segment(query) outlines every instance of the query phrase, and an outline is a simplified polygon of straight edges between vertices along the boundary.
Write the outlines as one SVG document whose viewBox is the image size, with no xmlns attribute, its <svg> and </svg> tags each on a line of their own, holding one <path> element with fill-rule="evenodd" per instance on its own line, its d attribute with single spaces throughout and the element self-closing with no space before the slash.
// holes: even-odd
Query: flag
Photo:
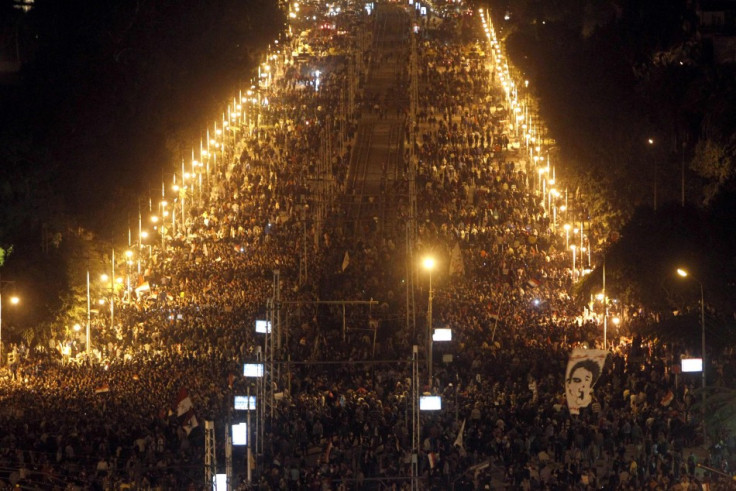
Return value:
<svg viewBox="0 0 736 491">
<path fill-rule="evenodd" d="M 183 387 L 179 392 L 175 401 L 176 414 L 178 418 L 190 411 L 193 407 L 192 402 L 188 394 L 188 391 Z"/>
<path fill-rule="evenodd" d="M 534 278 L 530 278 L 527 282 L 527 284 L 533 288 L 535 288 L 539 287 L 540 283 L 539 280 L 538 280 Z"/>
<path fill-rule="evenodd" d="M 450 276 L 457 274 L 460 275 L 464 275 L 465 270 L 462 252 L 460 248 L 460 244 L 458 241 L 451 252 L 449 271 Z"/>
<path fill-rule="evenodd" d="M 428 452 L 428 457 L 431 470 L 432 469 L 434 469 L 439 461 L 439 454 L 435 452 L 430 452 L 429 454 Z"/>
<path fill-rule="evenodd" d="M 476 473 L 489 467 L 490 467 L 491 461 L 490 459 L 485 461 L 478 464 L 472 466 L 468 468 L 466 472 L 470 473 L 471 472 L 476 472 Z"/>
<path fill-rule="evenodd" d="M 185 431 L 188 436 L 193 429 L 199 426 L 196 416 L 194 414 L 193 410 L 190 410 L 186 415 L 183 421 L 182 427 Z"/>
<path fill-rule="evenodd" d="M 459 430 L 456 438 L 453 444 L 455 446 L 462 448 L 464 448 L 463 442 L 465 425 L 466 424 L 466 420 L 464 419 Z"/>
<path fill-rule="evenodd" d="M 577 348 L 572 351 L 568 362 L 565 379 L 565 391 L 568 407 L 570 414 L 579 414 L 580 408 L 586 407 L 592 402 L 593 388 L 601 373 L 608 352 L 604 350 L 592 350 Z"/>
<path fill-rule="evenodd" d="M 669 406 L 671 402 L 672 402 L 674 398 L 674 394 L 670 389 L 665 396 L 661 399 L 660 404 L 665 407 Z"/>
<path fill-rule="evenodd" d="M 348 251 L 346 251 L 342 262 L 342 271 L 344 272 L 348 266 L 350 260 Z"/>
<path fill-rule="evenodd" d="M 323 462 L 325 463 L 329 463 L 330 456 L 333 445 L 332 440 L 330 440 L 327 446 L 323 456 Z"/>
<path fill-rule="evenodd" d="M 190 397 L 189 397 L 187 389 L 182 388 L 178 393 L 174 402 L 174 408 L 177 417 L 183 429 L 186 431 L 187 435 L 195 428 L 199 425 L 193 409 L 193 405 Z"/>
<path fill-rule="evenodd" d="M 106 384 L 106 383 L 99 386 L 95 389 L 95 394 L 101 394 L 106 393 L 110 391 L 109 384 Z"/>
</svg>

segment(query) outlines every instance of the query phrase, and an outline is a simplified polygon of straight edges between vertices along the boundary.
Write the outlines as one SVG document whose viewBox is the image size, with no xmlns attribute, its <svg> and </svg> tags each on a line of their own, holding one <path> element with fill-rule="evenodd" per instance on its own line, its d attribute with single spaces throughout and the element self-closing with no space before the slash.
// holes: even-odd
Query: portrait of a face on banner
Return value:
<svg viewBox="0 0 736 491">
<path fill-rule="evenodd" d="M 604 350 L 594 350 L 577 348 L 572 351 L 568 362 L 565 379 L 565 391 L 567 403 L 570 414 L 579 414 L 580 408 L 586 407 L 592 402 L 593 388 L 601 374 L 608 352 Z"/>
</svg>

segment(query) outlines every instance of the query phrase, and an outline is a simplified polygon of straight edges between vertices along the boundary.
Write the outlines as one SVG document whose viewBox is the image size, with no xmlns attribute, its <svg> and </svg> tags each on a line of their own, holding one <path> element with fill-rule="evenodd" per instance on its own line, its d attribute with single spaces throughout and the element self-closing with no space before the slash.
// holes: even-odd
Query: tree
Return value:
<svg viewBox="0 0 736 491">
<path fill-rule="evenodd" d="M 736 346 L 736 332 L 733 328 L 733 314 L 736 310 L 733 279 L 736 274 L 736 260 L 733 251 L 736 246 L 736 234 L 725 217 L 730 216 L 736 204 L 736 193 L 722 193 L 707 209 L 671 203 L 663 206 L 655 212 L 649 208 L 639 208 L 621 231 L 621 238 L 607 248 L 605 255 L 607 290 L 611 296 L 621 297 L 625 304 L 642 306 L 648 312 L 656 315 L 659 321 L 644 327 L 640 333 L 663 340 L 697 346 L 699 330 L 692 328 L 699 325 L 700 307 L 700 290 L 695 282 L 676 277 L 675 272 L 678 267 L 686 268 L 703 285 L 708 337 L 718 346 Z M 583 299 L 602 288 L 602 272 L 600 266 L 580 284 L 579 293 Z"/>
</svg>

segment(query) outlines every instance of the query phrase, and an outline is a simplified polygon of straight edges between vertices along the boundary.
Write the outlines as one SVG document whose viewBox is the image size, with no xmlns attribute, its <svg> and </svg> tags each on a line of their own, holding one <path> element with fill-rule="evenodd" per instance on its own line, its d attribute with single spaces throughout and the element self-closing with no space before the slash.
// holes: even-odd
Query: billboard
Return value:
<svg viewBox="0 0 736 491">
<path fill-rule="evenodd" d="M 263 377 L 264 368 L 262 364 L 258 364 L 246 363 L 244 366 L 243 376 L 248 377 Z"/>
<path fill-rule="evenodd" d="M 256 409 L 256 396 L 236 395 L 234 397 L 234 410 L 243 410 L 247 411 Z"/>
<path fill-rule="evenodd" d="M 270 321 L 264 320 L 256 320 L 255 323 L 255 329 L 256 333 L 266 333 L 270 334 L 271 332 L 271 325 Z"/>
<path fill-rule="evenodd" d="M 247 445 L 247 423 L 243 422 L 244 423 L 234 424 L 232 426 L 232 446 L 243 446 Z"/>
<path fill-rule="evenodd" d="M 435 342 L 452 341 L 452 330 L 448 328 L 438 328 L 434 330 L 433 337 L 433 341 Z"/>
<path fill-rule="evenodd" d="M 422 411 L 427 411 L 442 410 L 441 396 L 420 396 L 420 405 L 419 409 Z"/>
<path fill-rule="evenodd" d="M 702 362 L 702 358 L 683 358 L 681 361 L 682 371 L 683 373 L 694 372 L 701 372 L 703 369 Z"/>
</svg>

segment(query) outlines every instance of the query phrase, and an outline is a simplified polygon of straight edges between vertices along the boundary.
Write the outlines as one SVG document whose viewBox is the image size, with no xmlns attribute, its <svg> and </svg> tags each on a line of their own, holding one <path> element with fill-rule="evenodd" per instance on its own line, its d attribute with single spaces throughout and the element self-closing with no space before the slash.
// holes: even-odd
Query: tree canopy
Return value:
<svg viewBox="0 0 736 491">
<path fill-rule="evenodd" d="M 620 230 L 618 242 L 605 244 L 606 236 L 596 238 L 604 246 L 608 291 L 652 315 L 648 328 L 650 335 L 675 337 L 699 310 L 699 286 L 692 278 L 685 282 L 675 276 L 676 267 L 686 267 L 704 287 L 708 329 L 731 345 L 736 344 L 732 334 L 735 267 L 733 220 L 736 176 L 736 125 L 734 121 L 736 84 L 732 65 L 717 63 L 709 46 L 698 37 L 698 20 L 692 2 L 667 0 L 582 2 L 571 0 L 544 2 L 536 0 L 509 0 L 490 3 L 512 59 L 528 80 L 531 95 L 539 98 L 540 112 L 559 148 L 559 160 L 565 162 L 565 180 L 586 191 L 587 208 L 593 221 L 606 222 L 604 229 Z M 601 288 L 602 270 L 600 266 L 580 286 L 581 300 Z M 683 191 L 687 204 L 681 206 Z"/>
</svg>

